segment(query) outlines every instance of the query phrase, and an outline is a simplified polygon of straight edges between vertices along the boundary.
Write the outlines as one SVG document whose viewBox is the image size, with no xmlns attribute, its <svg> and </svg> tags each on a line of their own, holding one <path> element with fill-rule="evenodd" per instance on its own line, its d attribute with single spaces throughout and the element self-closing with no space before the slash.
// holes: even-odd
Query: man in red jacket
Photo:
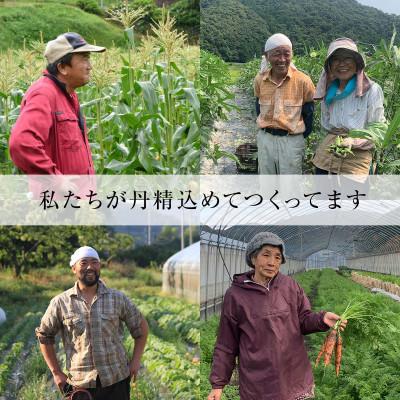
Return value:
<svg viewBox="0 0 400 400">
<path fill-rule="evenodd" d="M 22 102 L 20 115 L 11 132 L 9 147 L 11 157 L 16 166 L 27 174 L 51 174 L 84 175 L 94 174 L 93 162 L 89 145 L 85 120 L 81 113 L 78 99 L 75 89 L 85 85 L 89 82 L 91 69 L 90 58 L 90 52 L 104 52 L 105 48 L 88 44 L 78 33 L 69 32 L 60 35 L 48 43 L 44 54 L 48 62 L 47 69 L 41 78 L 32 84 L 26 93 Z"/>
<path fill-rule="evenodd" d="M 240 398 L 244 400 L 301 400 L 314 398 L 314 384 L 311 366 L 306 351 L 303 335 L 328 330 L 341 318 L 333 312 L 312 312 L 310 304 L 303 290 L 295 280 L 278 272 L 281 264 L 285 262 L 285 247 L 281 238 L 270 232 L 260 232 L 249 242 L 246 251 L 246 262 L 253 270 L 246 273 L 234 275 L 232 286 L 225 293 L 218 335 L 214 352 L 210 380 L 212 388 L 207 400 L 221 400 L 223 388 L 228 384 L 235 365 L 235 358 L 239 357 L 239 378 Z M 347 321 L 342 321 L 341 328 L 346 327 Z"/>
</svg>

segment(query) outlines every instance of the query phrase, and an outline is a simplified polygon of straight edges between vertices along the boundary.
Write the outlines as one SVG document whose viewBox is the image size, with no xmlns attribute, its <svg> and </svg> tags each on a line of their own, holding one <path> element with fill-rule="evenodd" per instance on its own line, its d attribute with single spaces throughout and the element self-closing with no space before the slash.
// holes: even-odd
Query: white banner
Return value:
<svg viewBox="0 0 400 400">
<path fill-rule="evenodd" d="M 377 176 L 361 177 L 300 175 L 296 176 L 269 176 L 249 175 L 221 176 L 31 176 L 12 176 L 2 175 L 0 179 L 1 188 L 0 203 L 0 225 L 7 225 L 208 225 L 336 225 L 400 225 L 400 180 L 398 176 Z"/>
</svg>

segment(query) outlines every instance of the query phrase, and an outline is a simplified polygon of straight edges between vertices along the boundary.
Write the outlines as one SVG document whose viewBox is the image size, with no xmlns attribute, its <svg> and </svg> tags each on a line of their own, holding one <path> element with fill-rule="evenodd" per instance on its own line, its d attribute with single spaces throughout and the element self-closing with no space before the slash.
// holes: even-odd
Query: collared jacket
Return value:
<svg viewBox="0 0 400 400">
<path fill-rule="evenodd" d="M 80 293 L 77 283 L 70 289 L 52 299 L 36 331 L 36 335 L 41 344 L 54 344 L 56 335 L 60 332 L 66 356 L 66 367 L 69 373 L 69 382 L 74 386 L 86 388 L 96 388 L 96 377 L 98 376 L 103 387 L 109 386 L 127 378 L 129 374 L 128 359 L 123 346 L 123 323 L 126 325 L 132 337 L 136 338 L 142 335 L 141 326 L 142 317 L 139 311 L 123 293 L 113 289 L 107 288 L 103 282 L 99 281 L 98 291 L 91 305 L 87 304 L 85 300 Z"/>
<path fill-rule="evenodd" d="M 235 357 L 239 358 L 239 379 L 240 397 L 244 400 L 294 400 L 304 395 L 312 394 L 314 384 L 311 366 L 306 351 L 303 335 L 330 329 L 323 321 L 324 312 L 312 312 L 309 301 L 300 285 L 290 277 L 278 273 L 266 288 L 256 283 L 251 279 L 252 271 L 246 273 L 235 275 L 231 286 L 225 294 L 218 335 L 214 352 L 210 381 L 213 388 L 222 388 L 228 384 L 235 364 Z"/>
<path fill-rule="evenodd" d="M 45 73 L 42 77 L 31 86 L 26 93 L 21 104 L 20 114 L 11 132 L 9 144 L 10 156 L 17 167 L 27 174 L 52 174 L 85 175 L 94 174 L 93 162 L 89 145 L 85 120 L 81 115 L 79 101 L 76 93 L 69 94 L 66 90 L 65 85 L 49 74 Z"/>
<path fill-rule="evenodd" d="M 291 65 L 284 80 L 278 85 L 271 80 L 271 69 L 258 73 L 254 81 L 254 95 L 258 100 L 259 106 L 257 122 L 259 128 L 269 128 L 286 130 L 290 134 L 302 134 L 306 136 L 310 133 L 310 123 L 312 120 L 312 105 L 315 89 L 310 77 Z M 311 103 L 307 108 L 303 108 L 306 103 Z M 311 111 L 311 121 L 309 114 Z"/>
</svg>

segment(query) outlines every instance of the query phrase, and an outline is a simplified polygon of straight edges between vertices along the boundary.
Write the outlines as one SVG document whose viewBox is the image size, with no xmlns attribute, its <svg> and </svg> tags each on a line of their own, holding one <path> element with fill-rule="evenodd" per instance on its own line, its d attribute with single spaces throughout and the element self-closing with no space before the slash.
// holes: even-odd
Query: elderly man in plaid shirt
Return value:
<svg viewBox="0 0 400 400">
<path fill-rule="evenodd" d="M 95 400 L 107 400 L 111 399 L 130 400 L 130 380 L 136 378 L 140 365 L 140 359 L 144 350 L 148 332 L 147 322 L 125 294 L 109 288 L 100 279 L 100 261 L 97 251 L 90 247 L 85 246 L 76 250 L 71 257 L 70 266 L 78 280 L 72 288 L 52 299 L 36 331 L 42 353 L 49 368 L 52 372 L 55 384 L 65 393 L 74 388 L 85 388 Z M 60 332 L 66 354 L 66 365 L 68 376 L 63 372 L 57 360 L 55 348 L 55 335 Z M 134 340 L 133 356 L 128 361 L 123 344 L 123 324 L 124 322 Z"/>
<path fill-rule="evenodd" d="M 256 104 L 258 117 L 257 122 L 259 132 L 257 136 L 258 156 L 259 174 L 301 174 L 305 148 L 305 138 L 311 133 L 314 108 L 313 100 L 315 88 L 310 78 L 296 68 L 292 62 L 293 53 L 291 41 L 284 34 L 278 33 L 273 35 L 266 41 L 264 59 L 260 71 L 254 81 L 254 93 L 257 100 Z"/>
</svg>

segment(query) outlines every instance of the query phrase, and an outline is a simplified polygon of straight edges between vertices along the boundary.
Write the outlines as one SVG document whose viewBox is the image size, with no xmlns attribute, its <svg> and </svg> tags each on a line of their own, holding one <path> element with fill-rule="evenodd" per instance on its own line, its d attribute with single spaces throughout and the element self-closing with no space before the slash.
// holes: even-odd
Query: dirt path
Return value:
<svg viewBox="0 0 400 400">
<path fill-rule="evenodd" d="M 253 103 L 253 99 L 242 90 L 234 86 L 231 88 L 235 94 L 235 103 L 238 108 L 231 111 L 226 121 L 215 121 L 214 128 L 210 141 L 210 145 L 219 144 L 221 150 L 234 153 L 237 146 L 244 143 L 255 143 L 257 130 L 255 122 L 255 107 Z M 237 174 L 235 161 L 225 157 L 219 159 L 216 166 L 213 161 L 202 157 L 201 164 L 201 174 Z"/>
</svg>

